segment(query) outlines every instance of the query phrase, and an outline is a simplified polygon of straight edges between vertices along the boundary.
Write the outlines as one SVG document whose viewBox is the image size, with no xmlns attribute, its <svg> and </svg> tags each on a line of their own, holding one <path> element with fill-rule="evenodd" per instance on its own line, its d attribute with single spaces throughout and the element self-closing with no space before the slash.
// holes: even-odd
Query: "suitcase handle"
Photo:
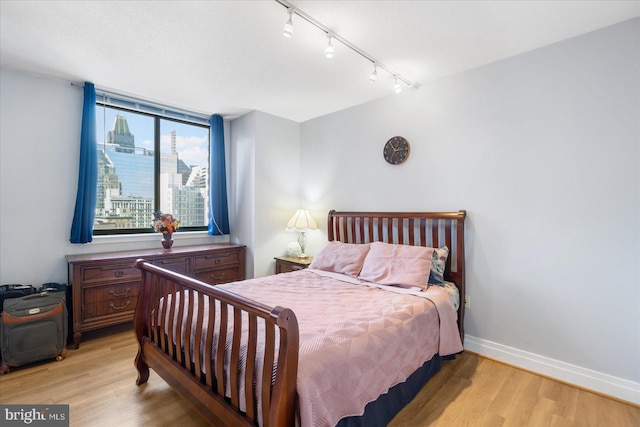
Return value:
<svg viewBox="0 0 640 427">
<path fill-rule="evenodd" d="M 41 297 L 45 297 L 50 295 L 49 292 L 45 291 L 42 292 L 33 294 L 22 297 L 23 299 L 23 300 Z"/>
<path fill-rule="evenodd" d="M 126 295 L 130 290 L 130 288 L 127 288 L 124 292 L 118 293 L 116 293 L 113 289 L 109 290 L 109 295 L 110 293 L 113 297 L 114 296 L 118 297 Z"/>
</svg>

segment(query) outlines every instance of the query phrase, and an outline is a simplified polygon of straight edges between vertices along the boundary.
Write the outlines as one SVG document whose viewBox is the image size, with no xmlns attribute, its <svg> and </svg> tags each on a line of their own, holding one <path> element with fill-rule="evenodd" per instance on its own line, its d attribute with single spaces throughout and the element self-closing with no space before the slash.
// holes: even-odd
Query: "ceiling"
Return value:
<svg viewBox="0 0 640 427">
<path fill-rule="evenodd" d="M 377 83 L 367 80 L 373 68 L 370 62 L 338 42 L 334 42 L 335 58 L 325 59 L 326 34 L 294 14 L 294 38 L 283 38 L 282 30 L 287 17 L 286 8 L 275 1 L 23 1 L 1 0 L 0 5 L 0 64 L 4 67 L 75 82 L 91 81 L 99 88 L 208 114 L 215 113 L 231 118 L 256 110 L 300 122 L 386 96 L 412 96 L 408 88 L 398 95 L 393 94 L 393 78 L 379 69 Z M 424 85 L 441 78 L 626 20 L 640 15 L 640 1 L 290 1 L 293 5 L 408 80 Z"/>
</svg>

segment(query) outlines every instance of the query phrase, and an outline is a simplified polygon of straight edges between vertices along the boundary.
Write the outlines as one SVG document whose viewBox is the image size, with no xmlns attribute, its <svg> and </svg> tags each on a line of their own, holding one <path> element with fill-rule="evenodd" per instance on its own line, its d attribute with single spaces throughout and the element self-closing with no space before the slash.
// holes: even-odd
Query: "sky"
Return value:
<svg viewBox="0 0 640 427">
<path fill-rule="evenodd" d="M 180 159 L 190 166 L 208 166 L 209 129 L 163 119 L 161 119 L 161 152 L 170 152 L 171 131 L 176 130 L 176 144 Z M 119 112 L 122 116 L 126 117 L 130 132 L 134 135 L 135 146 L 149 149 L 153 149 L 154 118 L 150 116 L 127 112 Z M 99 144 L 105 141 L 107 132 L 113 128 L 117 110 L 96 106 L 96 118 L 97 140 Z"/>
</svg>

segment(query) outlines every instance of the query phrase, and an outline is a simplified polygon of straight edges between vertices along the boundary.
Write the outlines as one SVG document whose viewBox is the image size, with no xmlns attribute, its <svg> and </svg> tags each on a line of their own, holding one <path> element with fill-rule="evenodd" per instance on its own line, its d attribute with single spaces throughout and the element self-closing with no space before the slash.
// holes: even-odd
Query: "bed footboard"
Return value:
<svg viewBox="0 0 640 427">
<path fill-rule="evenodd" d="M 213 425 L 240 425 L 293 426 L 295 421 L 296 387 L 299 339 L 297 319 L 291 310 L 280 307 L 270 307 L 182 275 L 158 267 L 139 259 L 135 264 L 142 272 L 142 284 L 134 319 L 134 327 L 139 346 L 135 364 L 138 374 L 137 385 L 145 384 L 149 377 L 149 368 L 153 369 L 175 390 L 192 404 Z"/>
</svg>

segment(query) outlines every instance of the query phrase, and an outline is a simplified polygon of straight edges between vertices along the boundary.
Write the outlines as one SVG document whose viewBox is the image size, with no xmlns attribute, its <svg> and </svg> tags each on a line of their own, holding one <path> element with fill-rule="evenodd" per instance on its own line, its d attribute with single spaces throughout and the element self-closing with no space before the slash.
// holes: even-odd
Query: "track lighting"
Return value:
<svg viewBox="0 0 640 427">
<path fill-rule="evenodd" d="M 287 9 L 288 15 L 288 19 L 283 29 L 283 35 L 290 38 L 293 32 L 292 17 L 293 14 L 304 20 L 325 33 L 328 39 L 328 43 L 325 49 L 325 56 L 332 59 L 334 55 L 333 39 L 339 42 L 343 45 L 373 64 L 373 70 L 369 77 L 370 81 L 375 82 L 377 79 L 377 72 L 378 68 L 383 70 L 395 79 L 394 91 L 399 94 L 402 90 L 402 83 L 411 89 L 416 90 L 421 86 L 418 82 L 413 82 L 405 78 L 388 67 L 344 38 L 334 32 L 329 28 L 311 16 L 292 4 L 289 0 L 274 0 Z"/>
<path fill-rule="evenodd" d="M 292 9 L 288 7 L 288 19 L 284 26 L 283 31 L 283 36 L 284 36 L 291 39 L 293 31 L 292 16 Z"/>
<path fill-rule="evenodd" d="M 396 75 L 395 80 L 394 90 L 396 94 L 400 93 L 402 90 L 402 88 L 398 80 L 398 78 Z"/>
<path fill-rule="evenodd" d="M 374 62 L 373 69 L 373 70 L 369 77 L 369 80 L 373 83 L 375 83 L 377 79 L 377 66 Z"/>
<path fill-rule="evenodd" d="M 325 50 L 325 56 L 330 59 L 334 57 L 334 49 L 332 43 L 332 36 L 329 34 L 327 34 L 328 39 L 328 43 L 327 46 Z"/>
</svg>

